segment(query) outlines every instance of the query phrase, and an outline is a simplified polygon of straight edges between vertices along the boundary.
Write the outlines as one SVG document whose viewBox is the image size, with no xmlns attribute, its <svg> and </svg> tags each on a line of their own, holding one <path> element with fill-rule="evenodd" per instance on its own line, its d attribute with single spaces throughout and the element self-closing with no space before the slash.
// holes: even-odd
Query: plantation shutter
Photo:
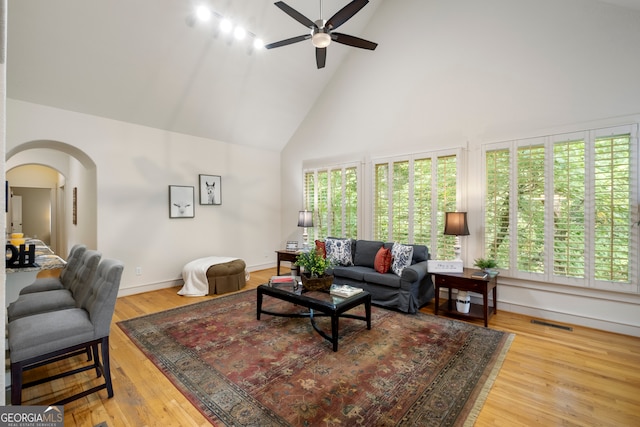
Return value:
<svg viewBox="0 0 640 427">
<path fill-rule="evenodd" d="M 519 271 L 533 273 L 544 273 L 545 234 L 545 149 L 544 145 L 537 144 L 520 147 L 517 152 L 517 184 L 518 188 L 517 201 L 517 262 Z"/>
<path fill-rule="evenodd" d="M 314 217 L 314 225 L 312 233 L 315 239 L 323 239 L 330 236 L 357 238 L 358 230 L 358 180 L 359 168 L 356 166 L 338 167 L 310 170 L 304 171 L 304 197 L 306 209 L 313 211 Z"/>
<path fill-rule="evenodd" d="M 553 166 L 553 204 L 547 208 L 552 209 L 553 223 L 553 274 L 557 276 L 580 278 L 585 278 L 585 256 L 586 242 L 585 203 L 584 205 L 586 187 L 585 152 L 585 143 L 583 139 L 569 141 L 555 142 L 553 146 L 554 159 Z"/>
<path fill-rule="evenodd" d="M 595 218 L 594 239 L 596 256 L 594 261 L 595 273 L 595 279 L 616 282 L 626 282 L 630 280 L 629 271 L 630 267 L 629 263 L 631 238 L 630 232 L 631 216 L 631 206 L 629 202 L 631 190 L 631 165 L 630 134 L 607 137 L 595 138 L 593 183 L 595 204 Z"/>
<path fill-rule="evenodd" d="M 511 158 L 509 149 L 491 150 L 486 153 L 486 170 L 485 218 L 484 222 L 485 236 L 485 257 L 496 260 L 498 265 L 504 269 L 508 269 L 510 265 L 510 194 L 511 176 L 510 169 Z"/>
<path fill-rule="evenodd" d="M 409 161 L 393 162 L 393 182 L 392 203 L 391 207 L 393 214 L 392 241 L 405 243 L 409 242 Z"/>
<path fill-rule="evenodd" d="M 436 162 L 437 174 L 437 226 L 438 234 L 436 252 L 438 259 L 455 259 L 453 248 L 455 241 L 455 236 L 444 235 L 445 217 L 445 212 L 457 212 L 457 156 L 445 156 L 443 157 L 438 157 Z"/>
<path fill-rule="evenodd" d="M 454 155 L 431 156 L 424 154 L 375 162 L 373 166 L 374 181 L 373 198 L 373 238 L 376 240 L 429 245 L 431 257 L 453 255 L 452 247 L 454 240 L 451 236 L 443 237 L 444 223 L 444 211 L 456 211 L 458 195 L 458 154 Z"/>
<path fill-rule="evenodd" d="M 413 170 L 414 174 L 413 183 L 414 194 L 413 199 L 414 212 L 413 219 L 413 241 L 417 244 L 430 245 L 431 238 L 432 210 L 432 200 L 433 200 L 431 187 L 432 183 L 432 160 L 430 158 L 415 160 Z"/>
<path fill-rule="evenodd" d="M 387 163 L 382 164 L 376 164 L 374 167 L 375 180 L 374 207 L 374 216 L 373 239 L 380 241 L 387 241 L 389 238 L 389 193 L 390 189 L 389 182 L 389 167 Z"/>
</svg>

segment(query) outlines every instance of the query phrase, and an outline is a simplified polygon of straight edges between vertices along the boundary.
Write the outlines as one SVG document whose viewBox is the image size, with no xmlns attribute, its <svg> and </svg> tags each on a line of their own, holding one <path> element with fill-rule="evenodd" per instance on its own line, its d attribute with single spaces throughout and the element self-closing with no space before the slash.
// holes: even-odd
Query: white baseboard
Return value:
<svg viewBox="0 0 640 427">
<path fill-rule="evenodd" d="M 182 286 L 184 282 L 182 279 L 175 279 L 166 281 L 147 284 L 143 284 L 119 289 L 118 297 L 128 296 L 147 292 L 156 291 L 162 289 L 173 287 Z"/>
<path fill-rule="evenodd" d="M 148 292 L 174 287 L 182 286 L 184 283 L 180 277 L 175 279 L 171 279 L 159 282 L 135 285 L 119 289 L 118 297 L 128 296 Z M 260 265 L 247 266 L 247 271 L 251 272 L 273 268 L 276 266 L 272 261 L 271 263 L 259 264 Z"/>
<path fill-rule="evenodd" d="M 640 337 L 640 327 L 632 325 L 613 322 L 606 319 L 600 319 L 584 315 L 569 314 L 540 308 L 523 306 L 519 304 L 503 302 L 498 299 L 498 314 L 502 311 L 512 312 L 550 321 L 554 321 L 616 333 L 632 336 Z"/>
<path fill-rule="evenodd" d="M 498 317 L 501 311 L 516 313 L 549 321 L 554 321 L 579 326 L 591 328 L 631 336 L 640 337 L 640 326 L 629 323 L 618 322 L 611 319 L 595 317 L 589 313 L 570 313 L 539 307 L 531 306 L 516 302 L 502 300 L 498 295 Z M 471 302 L 475 304 L 482 304 L 482 298 L 480 294 L 471 293 Z M 440 297 L 441 301 L 447 299 L 449 292 L 445 289 L 441 289 Z M 489 299 L 489 306 L 493 305 L 491 297 Z M 615 302 L 610 302 L 610 304 L 615 304 Z"/>
</svg>

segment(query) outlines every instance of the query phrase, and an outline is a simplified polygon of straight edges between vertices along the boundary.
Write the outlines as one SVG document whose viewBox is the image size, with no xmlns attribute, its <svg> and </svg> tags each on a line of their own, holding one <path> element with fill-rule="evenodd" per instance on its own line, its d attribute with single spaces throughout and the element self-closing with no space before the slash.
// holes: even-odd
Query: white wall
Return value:
<svg viewBox="0 0 640 427">
<path fill-rule="evenodd" d="M 244 259 L 250 269 L 272 266 L 275 260 L 275 250 L 280 247 L 280 175 L 276 172 L 280 167 L 279 153 L 224 143 L 101 118 L 9 99 L 7 107 L 7 151 L 12 151 L 21 144 L 43 140 L 59 141 L 77 148 L 88 155 L 95 164 L 95 183 L 92 174 L 72 159 L 69 164 L 66 185 L 67 201 L 71 196 L 73 186 L 78 186 L 78 224 L 96 218 L 97 248 L 106 257 L 124 260 L 125 266 L 121 287 L 121 295 L 179 284 L 182 268 L 187 261 L 206 256 L 236 256 Z M 168 219 L 168 185 L 195 186 L 195 219 Z M 222 175 L 222 206 L 200 206 L 198 198 L 198 174 Z M 74 235 L 73 225 L 67 232 L 81 243 L 83 235 Z M 28 162 L 26 152 L 15 155 Z M 135 267 L 141 267 L 142 275 L 135 275 Z M 67 206 L 69 219 L 72 206 Z M 86 191 L 96 187 L 96 192 Z"/>
<path fill-rule="evenodd" d="M 302 205 L 302 163 L 329 157 L 368 162 L 371 157 L 461 147 L 466 149 L 466 175 L 462 178 L 466 192 L 459 207 L 469 212 L 471 235 L 463 239 L 466 262 L 482 255 L 481 225 L 482 199 L 481 146 L 486 143 L 600 126 L 640 121 L 640 55 L 635 54 L 640 46 L 640 12 L 589 0 L 487 0 L 404 0 L 383 2 L 362 36 L 379 42 L 376 52 L 354 50 L 282 153 L 283 237 L 295 232 L 295 212 Z M 510 310 L 627 333 L 640 335 L 639 296 L 598 292 L 589 292 L 549 285 L 518 283 L 501 277 L 499 297 Z M 371 223 L 364 223 L 364 238 L 371 237 Z"/>
<path fill-rule="evenodd" d="M 0 0 L 0 152 L 6 152 L 6 120 L 5 116 L 6 108 L 6 67 L 5 63 L 6 57 L 6 39 L 7 5 L 7 0 Z M 0 289 L 5 290 L 5 264 L 0 264 Z M 5 291 L 0 292 L 0 305 L 2 312 L 3 318 L 6 318 L 5 297 Z M 5 340 L 1 340 L 0 347 L 0 358 L 5 364 Z M 3 208 L 0 211 L 1 224 L 5 224 L 5 234 L 6 232 L 6 216 Z M 5 390 L 5 376 L 0 374 L 0 390 Z M 5 177 L 5 162 L 0 161 L 0 172 L 1 176 Z M 5 393 L 0 393 L 0 405 L 5 405 Z"/>
</svg>

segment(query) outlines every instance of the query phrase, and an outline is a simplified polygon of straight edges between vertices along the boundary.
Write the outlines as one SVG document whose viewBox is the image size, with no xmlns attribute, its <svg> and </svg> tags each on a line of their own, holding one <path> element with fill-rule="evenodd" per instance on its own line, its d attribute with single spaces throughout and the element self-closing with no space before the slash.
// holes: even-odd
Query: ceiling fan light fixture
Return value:
<svg viewBox="0 0 640 427">
<path fill-rule="evenodd" d="M 328 33 L 324 32 L 316 32 L 312 37 L 312 44 L 317 48 L 326 48 L 331 42 L 331 37 Z"/>
</svg>

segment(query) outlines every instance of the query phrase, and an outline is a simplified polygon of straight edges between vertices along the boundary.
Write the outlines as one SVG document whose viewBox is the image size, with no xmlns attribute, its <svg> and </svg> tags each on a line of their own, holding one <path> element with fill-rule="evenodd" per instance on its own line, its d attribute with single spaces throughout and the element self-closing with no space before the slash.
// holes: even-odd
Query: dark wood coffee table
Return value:
<svg viewBox="0 0 640 427">
<path fill-rule="evenodd" d="M 334 352 L 338 351 L 339 327 L 339 317 L 348 318 L 367 321 L 367 330 L 371 330 L 371 296 L 366 290 L 350 297 L 345 298 L 333 296 L 328 292 L 316 291 L 305 292 L 300 285 L 296 290 L 291 284 L 279 284 L 272 286 L 268 284 L 262 284 L 257 287 L 257 319 L 260 320 L 262 313 L 275 316 L 290 317 L 309 317 L 313 328 L 323 337 L 332 343 Z M 289 302 L 308 309 L 309 310 L 296 313 L 276 313 L 262 309 L 263 295 Z M 327 334 L 318 327 L 315 322 L 314 317 L 331 317 L 331 335 Z M 353 315 L 345 312 L 363 304 L 365 308 L 365 316 Z"/>
</svg>

